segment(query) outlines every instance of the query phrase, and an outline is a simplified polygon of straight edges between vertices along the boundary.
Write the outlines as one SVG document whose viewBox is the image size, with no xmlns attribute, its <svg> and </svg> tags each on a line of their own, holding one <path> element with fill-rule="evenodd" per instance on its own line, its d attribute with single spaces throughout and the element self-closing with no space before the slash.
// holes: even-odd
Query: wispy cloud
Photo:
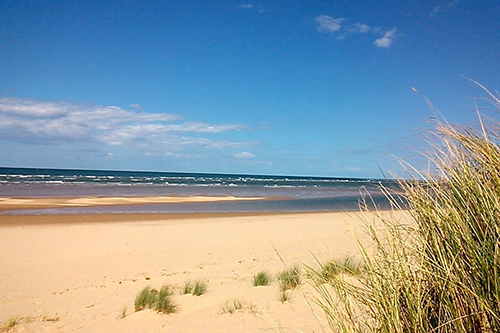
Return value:
<svg viewBox="0 0 500 333">
<path fill-rule="evenodd" d="M 431 18 L 435 17 L 438 13 L 446 12 L 451 10 L 455 8 L 462 1 L 460 0 L 453 0 L 451 1 L 443 1 L 436 5 L 433 9 L 429 16 Z"/>
<path fill-rule="evenodd" d="M 2 98 L 0 101 L 0 111 L 7 114 L 27 116 L 44 118 L 64 115 L 64 114 L 68 113 L 71 107 L 69 104 L 46 102 L 36 101 L 24 99 L 14 98 Z"/>
<path fill-rule="evenodd" d="M 356 22 L 356 23 L 348 25 L 347 25 L 343 28 L 349 33 L 359 33 L 376 32 L 374 31 L 379 32 L 380 28 L 371 28 L 371 27 L 367 25 L 362 23 Z"/>
<path fill-rule="evenodd" d="M 238 7 L 245 9 L 252 9 L 254 6 L 255 5 L 249 4 L 240 4 Z"/>
<path fill-rule="evenodd" d="M 265 8 L 261 5 L 256 5 L 249 3 L 245 3 L 243 4 L 239 4 L 238 7 L 247 10 L 254 10 L 260 13 L 264 13 L 265 12 Z"/>
<path fill-rule="evenodd" d="M 360 22 L 348 23 L 348 19 L 344 18 L 336 18 L 326 15 L 320 15 L 315 18 L 316 29 L 320 32 L 336 34 L 336 40 L 342 40 L 353 34 L 364 34 L 369 33 L 380 37 L 375 39 L 374 45 L 378 47 L 390 47 L 397 35 L 397 27 L 390 30 L 385 30 L 380 27 L 372 27 L 366 24 Z"/>
<path fill-rule="evenodd" d="M 320 15 L 315 18 L 316 27 L 318 31 L 323 32 L 334 32 L 339 31 L 342 27 L 342 22 L 346 20 L 343 18 L 335 18 L 325 15 Z"/>
<path fill-rule="evenodd" d="M 234 157 L 239 158 L 245 158 L 243 159 L 251 158 L 255 158 L 256 156 L 255 154 L 248 152 L 239 152 L 241 153 L 237 153 L 233 155 Z"/>
<path fill-rule="evenodd" d="M 374 43 L 377 47 L 386 47 L 384 48 L 390 47 L 393 42 L 394 38 L 395 38 L 396 28 L 393 29 L 388 31 L 385 31 L 383 36 L 380 38 L 375 40 Z"/>
<path fill-rule="evenodd" d="M 246 126 L 239 124 L 210 124 L 202 122 L 192 122 L 184 121 L 177 115 L 171 114 L 131 111 L 115 106 L 96 106 L 82 105 L 60 102 L 49 102 L 17 98 L 0 98 L 0 139 L 8 141 L 38 144 L 64 144 L 70 142 L 84 144 L 93 143 L 104 147 L 123 146 L 134 149 L 141 148 L 145 154 L 160 151 L 167 155 L 173 152 L 178 152 L 187 147 L 193 147 L 219 149 L 249 145 L 251 143 L 239 142 L 234 142 L 222 139 L 214 139 L 206 136 L 215 135 L 223 135 L 224 133 L 245 130 Z"/>
</svg>

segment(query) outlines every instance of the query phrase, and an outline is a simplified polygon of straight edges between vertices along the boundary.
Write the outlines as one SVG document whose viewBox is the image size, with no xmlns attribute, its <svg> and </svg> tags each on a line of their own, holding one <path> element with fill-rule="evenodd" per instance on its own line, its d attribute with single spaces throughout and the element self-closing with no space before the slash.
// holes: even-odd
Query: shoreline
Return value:
<svg viewBox="0 0 500 333">
<path fill-rule="evenodd" d="M 119 196 L 108 197 L 100 196 L 70 197 L 0 197 L 0 212 L 16 210 L 45 209 L 61 209 L 75 207 L 90 207 L 105 206 L 128 205 L 161 204 L 198 203 L 224 202 L 267 200 L 280 198 L 250 197 L 222 196 L 208 196 L 197 195 L 193 196 Z"/>
<path fill-rule="evenodd" d="M 304 212 L 220 212 L 214 213 L 210 212 L 176 213 L 129 213 L 77 214 L 44 214 L 36 215 L 32 214 L 0 215 L 0 228 L 14 226 L 31 226 L 54 225 L 65 225 L 123 223 L 146 222 L 156 222 L 160 221 L 168 223 L 185 223 L 190 220 L 218 219 L 237 218 L 263 217 L 305 215 L 309 214 L 313 215 L 318 214 L 332 214 L 337 213 L 342 214 L 346 214 L 351 212 L 327 212 L 321 211 L 313 212 L 308 211 Z"/>
</svg>

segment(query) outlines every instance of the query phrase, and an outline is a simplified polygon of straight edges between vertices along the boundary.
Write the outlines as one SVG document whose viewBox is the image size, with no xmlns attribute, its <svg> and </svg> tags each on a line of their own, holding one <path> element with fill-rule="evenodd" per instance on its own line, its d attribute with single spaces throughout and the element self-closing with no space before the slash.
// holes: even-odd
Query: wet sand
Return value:
<svg viewBox="0 0 500 333">
<path fill-rule="evenodd" d="M 153 204 L 176 203 L 202 203 L 229 201 L 244 201 L 261 200 L 264 198 L 256 197 L 213 196 L 150 196 L 144 197 L 85 197 L 69 198 L 65 197 L 35 198 L 18 198 L 4 197 L 0 198 L 0 212 L 4 211 L 34 209 L 62 208 L 69 207 L 82 207 L 100 206 L 123 205 Z"/>
</svg>

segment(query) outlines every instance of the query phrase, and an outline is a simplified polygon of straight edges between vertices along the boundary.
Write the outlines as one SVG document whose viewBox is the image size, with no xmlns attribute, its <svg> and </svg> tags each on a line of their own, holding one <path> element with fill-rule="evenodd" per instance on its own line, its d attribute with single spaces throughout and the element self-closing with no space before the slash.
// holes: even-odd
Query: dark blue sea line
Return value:
<svg viewBox="0 0 500 333">
<path fill-rule="evenodd" d="M 322 187 L 355 187 L 361 185 L 372 186 L 381 182 L 390 183 L 395 182 L 390 180 L 347 178 L 325 177 L 297 176 L 263 175 L 235 174 L 182 173 L 167 172 L 125 171 L 95 170 L 60 169 L 18 168 L 12 168 L 0 167 L 0 184 L 17 183 L 23 183 L 86 184 L 112 184 L 131 185 L 138 184 L 180 186 L 204 186 L 236 186 L 249 187 L 253 186 L 280 187 L 305 187 L 309 186 Z"/>
<path fill-rule="evenodd" d="M 143 212 L 156 213 L 212 212 L 286 212 L 309 211 L 347 211 L 358 210 L 361 197 L 369 195 L 379 208 L 389 208 L 388 201 L 380 190 L 380 186 L 400 190 L 395 181 L 391 180 L 345 178 L 254 175 L 153 172 L 51 169 L 21 168 L 0 168 L 0 197 L 76 197 L 95 196 L 99 197 L 124 196 L 216 196 L 261 197 L 267 200 L 197 203 L 132 205 L 120 206 L 77 207 L 73 208 L 13 211 L 4 214 L 45 214 L 122 213 L 139 213 Z"/>
</svg>

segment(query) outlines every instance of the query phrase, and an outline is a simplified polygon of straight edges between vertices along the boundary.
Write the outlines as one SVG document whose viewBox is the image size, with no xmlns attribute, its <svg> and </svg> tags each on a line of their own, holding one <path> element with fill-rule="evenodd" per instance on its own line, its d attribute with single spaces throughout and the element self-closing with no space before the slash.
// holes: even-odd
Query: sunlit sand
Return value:
<svg viewBox="0 0 500 333">
<path fill-rule="evenodd" d="M 321 261 L 358 253 L 356 238 L 364 235 L 361 219 L 354 213 L 317 213 L 261 214 L 145 214 L 0 216 L 0 310 L 2 323 L 16 316 L 21 318 L 15 327 L 28 331 L 133 332 L 255 332 L 270 331 L 278 325 L 286 331 L 318 331 L 327 323 L 320 321 L 323 317 L 310 296 L 311 288 L 307 281 L 297 290 L 291 291 L 291 301 L 281 303 L 278 299 L 279 288 L 276 281 L 265 287 L 252 287 L 253 274 L 266 270 L 274 274 L 293 264 L 308 264 L 317 267 L 315 256 Z M 147 285 L 156 288 L 167 284 L 177 288 L 174 297 L 179 306 L 179 312 L 169 315 L 158 314 L 151 310 L 134 312 L 134 300 L 138 292 Z M 208 284 L 208 292 L 202 296 L 180 295 L 179 289 L 186 281 L 200 279 Z M 232 314 L 221 314 L 224 304 L 230 299 L 237 299 L 245 306 Z M 89 199 L 70 199 L 72 203 L 87 204 Z M 319 313 L 319 320 L 310 308 Z M 27 202 L 10 201 L 17 205 Z"/>
</svg>

